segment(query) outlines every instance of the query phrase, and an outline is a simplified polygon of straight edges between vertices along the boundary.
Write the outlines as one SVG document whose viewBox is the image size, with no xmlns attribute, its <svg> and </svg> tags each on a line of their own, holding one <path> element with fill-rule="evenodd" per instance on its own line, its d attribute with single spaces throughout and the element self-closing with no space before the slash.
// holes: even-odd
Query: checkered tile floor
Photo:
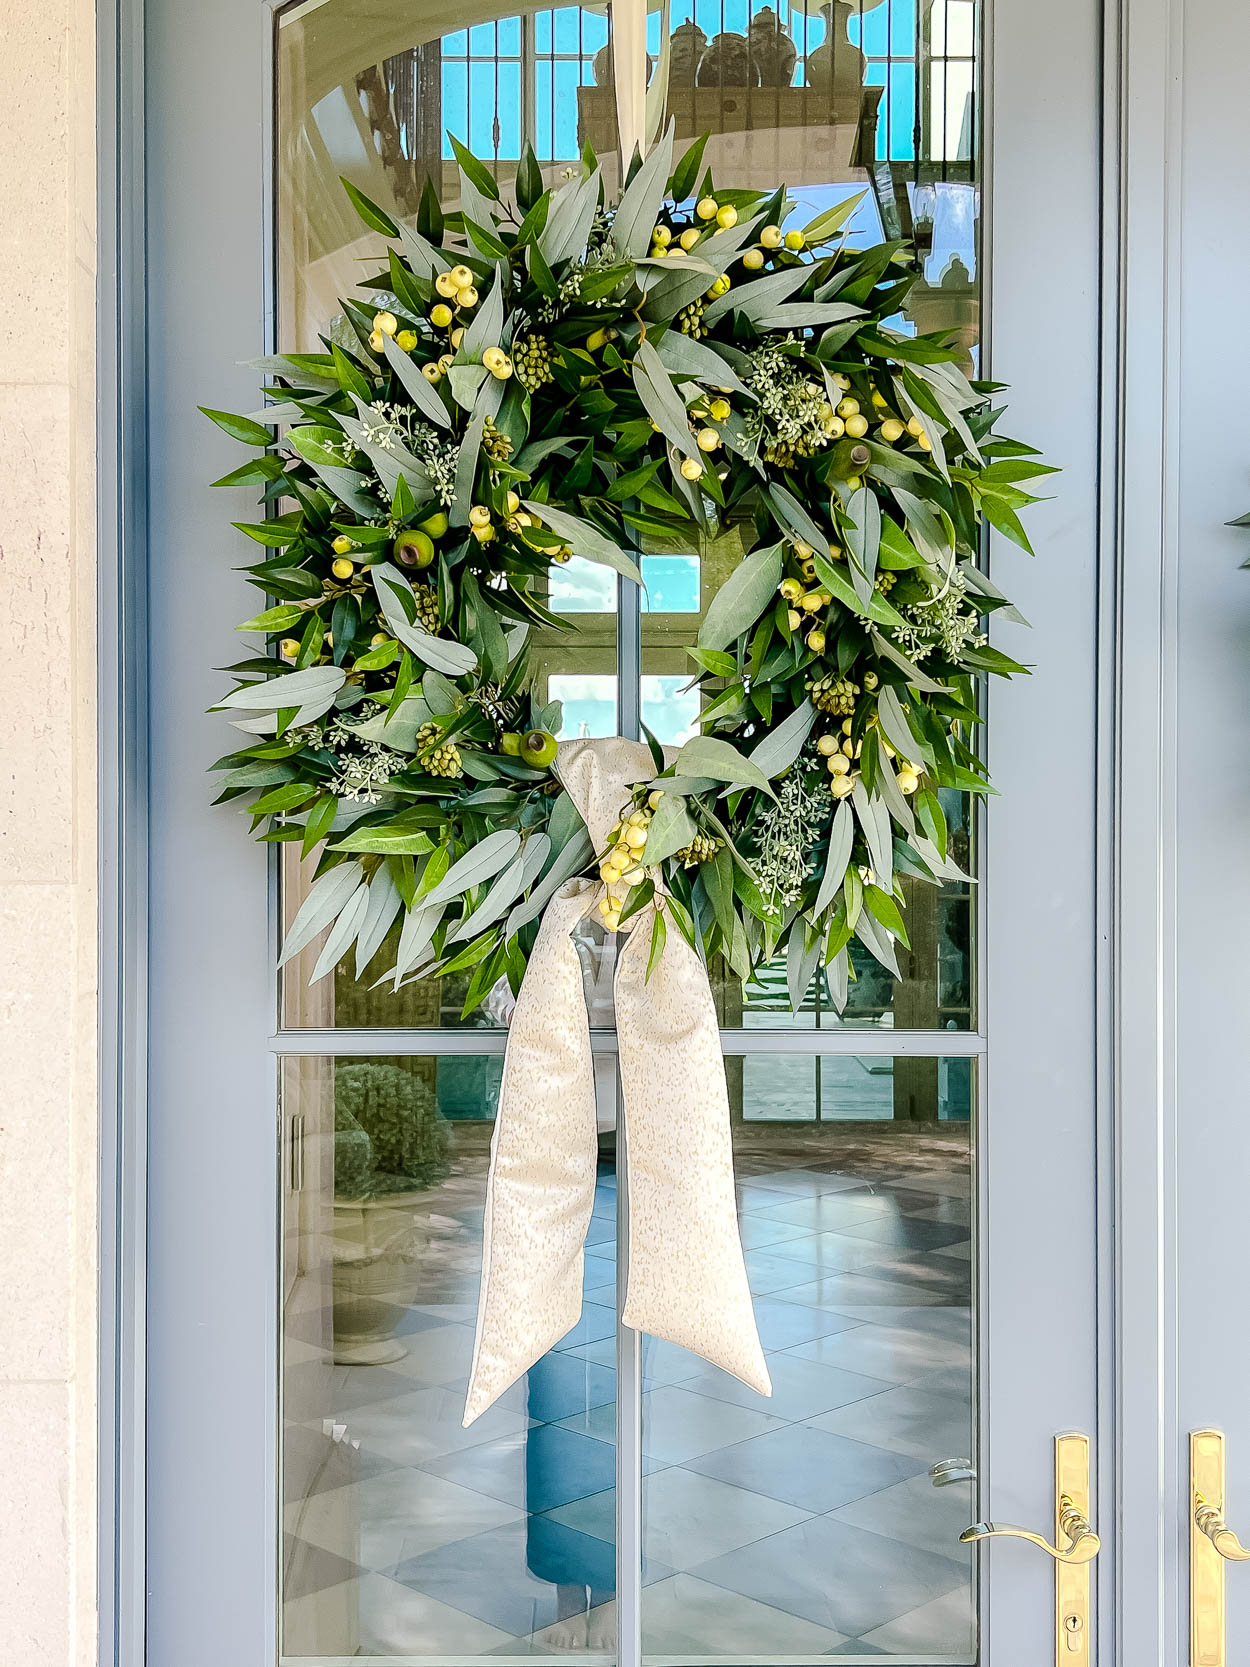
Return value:
<svg viewBox="0 0 1250 1667">
<path fill-rule="evenodd" d="M 835 1123 L 801 1128 L 742 1126 L 736 1133 L 743 1241 L 775 1392 L 767 1400 L 675 1346 L 644 1339 L 644 1653 L 659 1662 L 793 1662 L 821 1658 L 957 1663 L 975 1660 L 970 1561 L 957 1536 L 974 1513 L 967 1483 L 933 1489 L 928 1467 L 972 1452 L 968 1126 Z M 614 1649 L 615 1176 L 602 1173 L 586 1260 L 584 1311 L 575 1330 L 468 1432 L 459 1425 L 472 1345 L 488 1128 L 459 1126 L 453 1174 L 441 1188 L 410 1199 L 424 1226 L 416 1292 L 395 1293 L 393 1359 L 373 1366 L 333 1365 L 324 1255 L 306 1241 L 299 1278 L 288 1301 L 285 1380 L 287 1490 L 283 1649 L 286 1660 L 611 1656 Z"/>
</svg>

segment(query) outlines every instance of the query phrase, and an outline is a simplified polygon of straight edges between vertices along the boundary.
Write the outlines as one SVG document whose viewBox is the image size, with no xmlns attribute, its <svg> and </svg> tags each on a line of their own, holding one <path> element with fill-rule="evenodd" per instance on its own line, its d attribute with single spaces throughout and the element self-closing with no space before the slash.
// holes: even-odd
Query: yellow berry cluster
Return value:
<svg viewBox="0 0 1250 1667">
<path fill-rule="evenodd" d="M 806 589 L 798 578 L 788 577 L 782 580 L 778 588 L 781 596 L 787 603 L 787 622 L 791 631 L 807 629 L 806 645 L 813 653 L 822 654 L 826 647 L 826 634 L 816 616 L 831 605 L 832 593 L 821 588 Z M 803 549 L 811 555 L 811 546 L 803 545 Z"/>
<path fill-rule="evenodd" d="M 722 848 L 723 840 L 702 834 L 697 834 L 691 842 L 677 851 L 674 856 L 687 868 L 713 860 L 717 853 Z"/>
<path fill-rule="evenodd" d="M 448 778 L 456 778 L 463 774 L 461 756 L 458 748 L 453 744 L 439 741 L 440 731 L 437 725 L 428 722 L 418 729 L 415 737 L 417 748 L 426 769 L 430 774 Z"/>
<path fill-rule="evenodd" d="M 527 389 L 533 391 L 545 384 L 554 381 L 549 343 L 537 333 L 530 333 L 515 345 L 513 359 L 515 369 L 519 379 Z"/>
<path fill-rule="evenodd" d="M 652 813 L 663 794 L 657 789 L 649 795 L 646 807 L 632 811 L 612 828 L 609 837 L 609 850 L 599 866 L 599 872 L 608 892 L 599 904 L 599 911 L 606 929 L 614 931 L 619 927 L 621 911 L 626 901 L 628 890 L 646 879 L 643 861 Z"/>
<path fill-rule="evenodd" d="M 860 686 L 847 677 L 828 674 L 819 679 L 808 682 L 807 687 L 811 695 L 812 701 L 818 710 L 835 715 L 850 715 L 855 711 L 856 697 L 860 691 Z"/>
<path fill-rule="evenodd" d="M 396 316 L 389 311 L 380 311 L 373 316 L 371 332 L 369 338 L 369 346 L 375 354 L 383 354 L 385 337 L 393 337 L 404 351 L 411 352 L 417 344 L 417 334 L 411 330 L 399 330 Z"/>
</svg>

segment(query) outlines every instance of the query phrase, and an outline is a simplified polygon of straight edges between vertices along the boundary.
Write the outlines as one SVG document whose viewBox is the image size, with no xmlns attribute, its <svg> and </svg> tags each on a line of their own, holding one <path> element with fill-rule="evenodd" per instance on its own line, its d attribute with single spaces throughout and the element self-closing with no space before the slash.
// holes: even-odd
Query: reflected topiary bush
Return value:
<svg viewBox="0 0 1250 1667">
<path fill-rule="evenodd" d="M 434 1087 L 421 1076 L 396 1065 L 368 1062 L 340 1064 L 335 1071 L 335 1194 L 342 1199 L 359 1199 L 429 1187 L 447 1174 L 448 1130 L 436 1104 Z"/>
</svg>

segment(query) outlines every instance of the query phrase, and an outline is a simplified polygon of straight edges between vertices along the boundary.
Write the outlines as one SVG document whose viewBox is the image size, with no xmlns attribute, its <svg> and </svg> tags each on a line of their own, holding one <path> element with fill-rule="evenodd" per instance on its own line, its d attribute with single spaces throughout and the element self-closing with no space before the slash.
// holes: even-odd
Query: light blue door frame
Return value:
<svg viewBox="0 0 1250 1667">
<path fill-rule="evenodd" d="M 1250 17 L 1230 0 L 994 0 L 987 24 L 988 369 L 1012 386 L 1014 424 L 1064 467 L 1053 504 L 1036 516 L 1036 560 L 995 546 L 993 567 L 1033 625 L 999 639 L 1038 671 L 993 695 L 989 758 L 1002 795 L 986 815 L 982 926 L 980 1221 L 982 1512 L 1045 1528 L 1052 1512 L 1050 1436 L 1071 1427 L 1094 1436 L 1102 1552 L 1095 1566 L 1101 1667 L 1182 1667 L 1187 1660 L 1185 1432 L 1208 1422 L 1228 1430 L 1231 1498 L 1250 1506 L 1250 1366 L 1239 1271 L 1249 1146 L 1242 1117 L 1245 980 L 1237 950 L 1250 922 L 1245 676 L 1250 586 L 1228 518 L 1250 507 L 1250 431 L 1240 414 L 1250 354 L 1239 314 L 1250 252 L 1240 181 L 1250 146 Z M 265 858 L 235 819 L 208 811 L 204 768 L 222 749 L 219 720 L 205 716 L 241 599 L 205 482 L 231 465 L 194 406 L 250 407 L 253 375 L 235 364 L 267 346 L 270 12 L 253 0 L 153 0 L 102 11 L 101 598 L 103 765 L 105 1064 L 102 1660 L 132 1667 L 268 1667 L 276 1654 L 276 1332 L 278 1172 L 272 1034 L 271 931 Z M 1050 1567 L 1023 1547 L 1006 1546 L 984 1563 L 983 1658 L 988 1667 L 1042 1667 L 1053 1659 Z M 1250 1593 L 1230 1579 L 1230 1661 L 1250 1660 Z"/>
</svg>

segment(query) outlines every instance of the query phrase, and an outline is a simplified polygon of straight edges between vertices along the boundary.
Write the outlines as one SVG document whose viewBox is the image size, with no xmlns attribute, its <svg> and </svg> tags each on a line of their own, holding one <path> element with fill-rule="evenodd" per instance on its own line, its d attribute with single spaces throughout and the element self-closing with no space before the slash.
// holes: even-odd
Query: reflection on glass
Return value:
<svg viewBox="0 0 1250 1667">
<path fill-rule="evenodd" d="M 976 1512 L 969 1481 L 934 1489 L 928 1472 L 939 1460 L 973 1454 L 971 1062 L 872 1057 L 824 1059 L 753 1055 L 729 1064 L 740 1221 L 756 1315 L 774 1389 L 767 1399 L 672 1344 L 643 1340 L 644 1553 L 663 1574 L 643 1585 L 643 1658 L 763 1664 L 833 1656 L 963 1664 L 977 1659 L 972 1559 L 957 1537 Z M 591 1525 L 592 1500 L 566 1510 L 570 1525 Z"/>
<path fill-rule="evenodd" d="M 474 1335 L 485 1183 L 501 1059 L 497 1057 L 287 1060 L 283 1080 L 285 1203 L 282 1327 L 282 1660 L 517 1658 L 570 1653 L 608 1658 L 614 1646 L 615 1551 L 610 1520 L 583 1531 L 564 1520 L 569 1507 L 613 1488 L 615 1464 L 615 1162 L 610 1126 L 605 1132 L 587 1251 L 584 1308 L 576 1328 L 467 1431 L 460 1427 Z M 606 1108 L 615 1108 L 614 1078 L 602 1083 Z"/>
</svg>

